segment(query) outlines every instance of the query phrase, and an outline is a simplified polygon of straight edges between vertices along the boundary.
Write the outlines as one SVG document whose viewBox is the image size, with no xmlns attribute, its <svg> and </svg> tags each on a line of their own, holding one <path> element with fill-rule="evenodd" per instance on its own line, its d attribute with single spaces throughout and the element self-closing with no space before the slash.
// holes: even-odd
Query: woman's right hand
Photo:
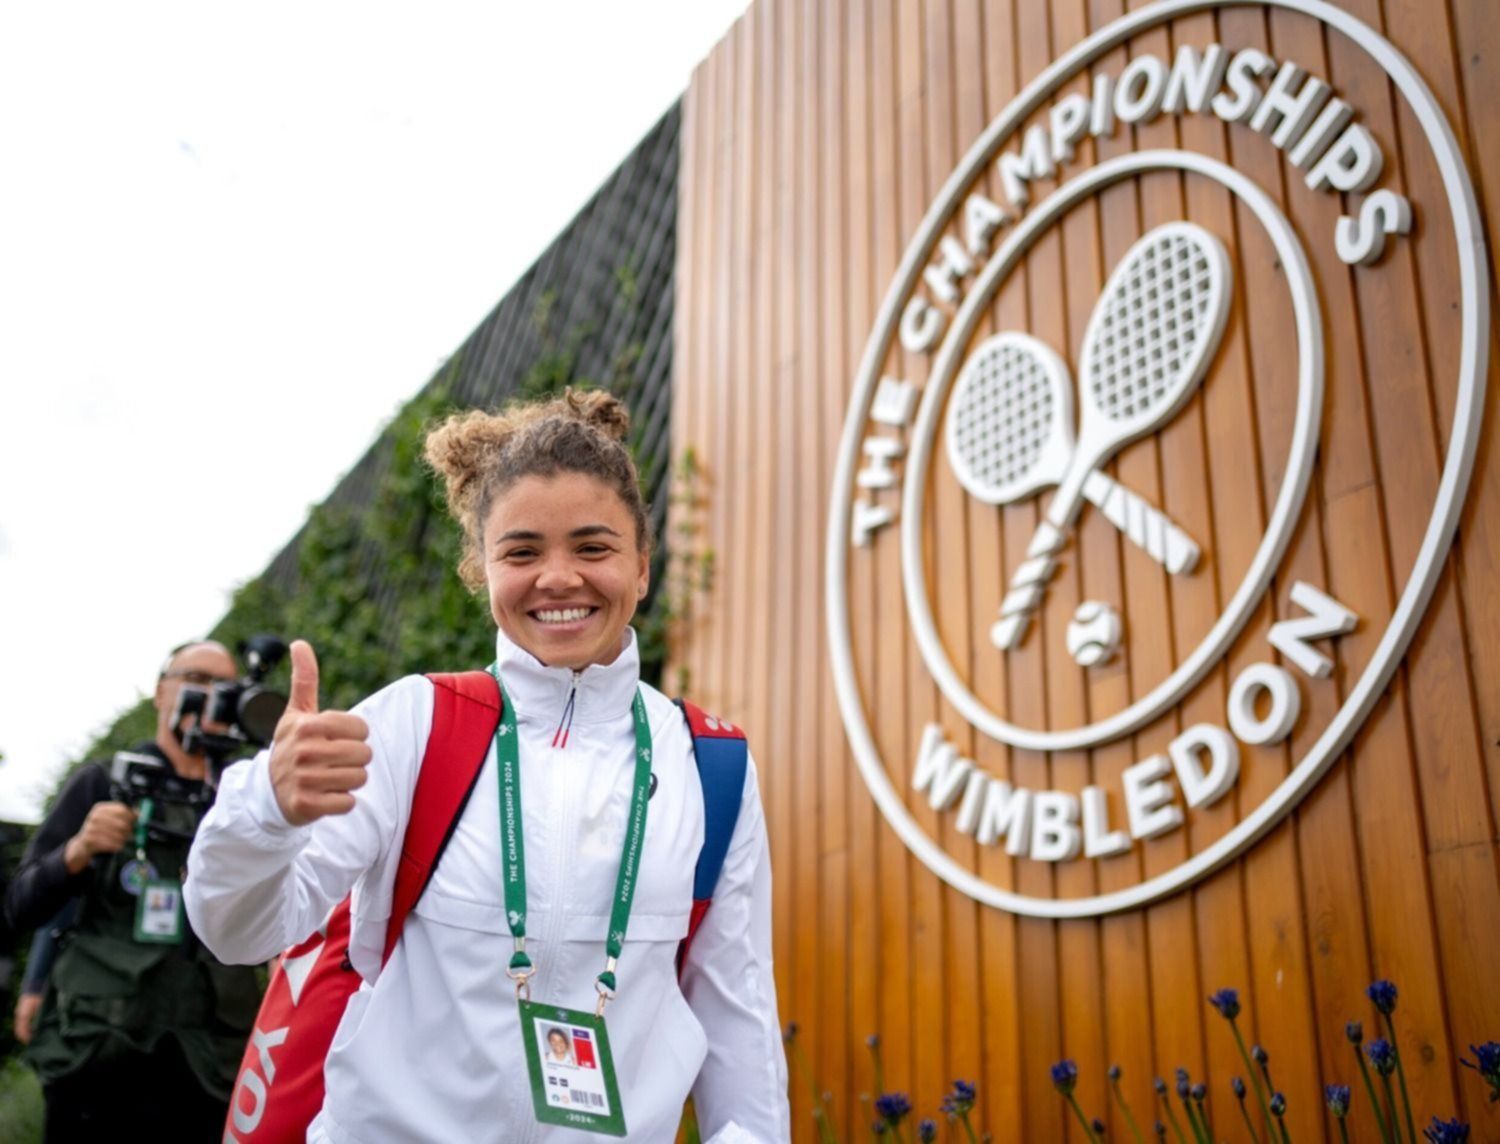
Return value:
<svg viewBox="0 0 1500 1144">
<path fill-rule="evenodd" d="M 318 710 L 318 667 L 315 653 L 309 643 L 297 639 L 290 647 L 292 677 L 288 704 L 275 730 L 270 757 L 270 774 L 278 806 L 289 825 L 300 826 L 327 815 L 348 813 L 355 806 L 353 791 L 365 783 L 372 752 L 367 743 L 369 729 L 364 719 L 346 712 Z"/>
</svg>

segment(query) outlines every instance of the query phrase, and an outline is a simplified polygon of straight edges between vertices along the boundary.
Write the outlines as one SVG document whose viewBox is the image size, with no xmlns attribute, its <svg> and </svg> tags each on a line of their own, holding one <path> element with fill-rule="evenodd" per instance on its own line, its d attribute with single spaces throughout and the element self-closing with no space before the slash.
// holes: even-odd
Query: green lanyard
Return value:
<svg viewBox="0 0 1500 1144">
<path fill-rule="evenodd" d="M 502 711 L 495 735 L 499 780 L 502 879 L 508 923 L 516 946 L 506 974 L 516 982 L 518 996 L 530 999 L 529 980 L 536 970 L 525 950 L 527 903 L 518 733 L 514 707 L 494 665 L 490 669 L 500 687 Z M 623 948 L 644 839 L 651 775 L 651 738 L 643 697 L 638 687 L 632 708 L 636 743 L 634 777 L 631 804 L 613 900 L 606 946 L 606 968 L 596 977 L 599 996 L 597 1012 L 602 1014 L 605 1003 L 616 994 L 616 964 Z"/>
<path fill-rule="evenodd" d="M 148 838 L 149 823 L 153 813 L 154 807 L 153 800 L 148 797 L 142 799 L 139 807 L 134 834 L 137 860 L 144 866 L 147 861 L 146 845 Z"/>
</svg>

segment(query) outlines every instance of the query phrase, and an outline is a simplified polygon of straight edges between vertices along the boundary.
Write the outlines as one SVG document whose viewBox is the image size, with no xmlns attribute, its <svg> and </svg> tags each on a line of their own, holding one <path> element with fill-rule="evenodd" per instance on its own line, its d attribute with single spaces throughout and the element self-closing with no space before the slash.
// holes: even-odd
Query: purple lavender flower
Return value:
<svg viewBox="0 0 1500 1144">
<path fill-rule="evenodd" d="M 1160 1140 L 1166 1140 L 1166 1126 L 1162 1121 L 1158 1120 L 1154 1124 L 1154 1129 L 1157 1136 Z"/>
<path fill-rule="evenodd" d="M 1266 1066 L 1269 1060 L 1269 1054 L 1261 1045 L 1256 1044 L 1252 1046 L 1251 1053 L 1252 1059 L 1259 1065 L 1263 1067 Z"/>
<path fill-rule="evenodd" d="M 1060 1061 L 1052 1066 L 1050 1070 L 1052 1082 L 1059 1092 L 1065 1095 L 1071 1094 L 1076 1086 L 1078 1073 L 1076 1063 L 1070 1059 Z"/>
<path fill-rule="evenodd" d="M 1098 1118 L 1094 1118 L 1090 1126 L 1095 1134 L 1102 1137 L 1106 1130 L 1106 1126 L 1102 1120 Z"/>
<path fill-rule="evenodd" d="M 1459 1062 L 1466 1067 L 1476 1070 L 1491 1088 L 1490 1101 L 1500 1101 L 1500 1042 L 1490 1041 L 1480 1045 L 1468 1046 L 1476 1059 L 1472 1062 L 1461 1057 Z"/>
<path fill-rule="evenodd" d="M 936 1122 L 930 1119 L 923 1119 L 918 1126 L 918 1138 L 925 1144 L 929 1144 L 937 1139 L 938 1127 Z"/>
<path fill-rule="evenodd" d="M 794 1021 L 787 1024 L 784 1030 L 783 1035 L 784 1043 L 791 1043 L 797 1036 L 800 1028 L 797 1022 Z"/>
<path fill-rule="evenodd" d="M 1395 1070 L 1395 1052 L 1392 1043 L 1384 1038 L 1379 1038 L 1372 1041 L 1367 1045 L 1365 1050 L 1370 1062 L 1381 1076 L 1388 1076 Z"/>
<path fill-rule="evenodd" d="M 1423 1130 L 1424 1137 L 1432 1144 L 1464 1144 L 1469 1138 L 1470 1128 L 1455 1118 L 1446 1122 L 1434 1117 L 1430 1125 Z"/>
<path fill-rule="evenodd" d="M 961 1080 L 955 1080 L 951 1089 L 943 1098 L 940 1105 L 940 1110 L 949 1117 L 963 1117 L 973 1108 L 976 1095 L 975 1084 Z"/>
<path fill-rule="evenodd" d="M 1192 1086 L 1191 1093 L 1192 1098 L 1195 1102 L 1200 1104 L 1206 1099 L 1207 1093 L 1207 1085 L 1201 1082 Z"/>
<path fill-rule="evenodd" d="M 1153 1080 L 1153 1086 L 1156 1092 L 1160 1096 L 1164 1096 L 1168 1090 L 1165 1082 L 1162 1078 L 1158 1077 Z"/>
<path fill-rule="evenodd" d="M 1346 1025 L 1345 1030 L 1346 1038 L 1353 1044 L 1357 1045 L 1361 1043 L 1363 1039 L 1362 1023 L 1358 1021 L 1349 1021 Z"/>
<path fill-rule="evenodd" d="M 1270 1110 L 1273 1115 L 1279 1118 L 1284 1115 L 1286 1108 L 1286 1100 L 1285 1095 L 1279 1092 L 1275 1092 L 1272 1096 L 1269 1105 Z"/>
<path fill-rule="evenodd" d="M 872 1123 L 871 1130 L 873 1135 L 880 1136 L 886 1135 L 888 1131 L 888 1125 L 883 1121 L 878 1120 Z"/>
<path fill-rule="evenodd" d="M 1397 996 L 1397 986 L 1388 980 L 1383 979 L 1373 982 L 1367 989 L 1367 995 L 1378 1011 L 1384 1015 L 1389 1016 L 1396 1006 Z"/>
<path fill-rule="evenodd" d="M 1178 1068 L 1175 1089 L 1180 1099 L 1186 1101 L 1189 1096 L 1191 1085 L 1186 1070 Z"/>
<path fill-rule="evenodd" d="M 1117 1064 L 1111 1064 L 1108 1070 L 1108 1078 L 1112 1081 L 1116 1082 L 1120 1080 L 1122 1075 L 1122 1068 Z"/>
<path fill-rule="evenodd" d="M 1328 1108 L 1336 1118 L 1342 1119 L 1347 1115 L 1350 1105 L 1350 1088 L 1346 1085 L 1334 1084 L 1325 1086 L 1325 1100 Z"/>
<path fill-rule="evenodd" d="M 865 1038 L 865 1042 L 868 1048 L 873 1050 L 879 1047 L 879 1038 L 878 1034 L 872 1033 Z"/>
<path fill-rule="evenodd" d="M 1225 1018 L 1232 1021 L 1239 1015 L 1241 1008 L 1238 991 L 1232 988 L 1223 988 L 1208 996 L 1209 1003 Z"/>
<path fill-rule="evenodd" d="M 880 1095 L 875 1102 L 875 1109 L 878 1115 L 887 1123 L 893 1126 L 898 1125 L 911 1111 L 912 1106 L 908 1097 L 905 1093 L 895 1092 Z"/>
<path fill-rule="evenodd" d="M 1247 1091 L 1245 1083 L 1242 1078 L 1236 1075 L 1231 1078 L 1231 1087 L 1234 1094 L 1239 1101 L 1243 1102 L 1246 1097 Z"/>
</svg>

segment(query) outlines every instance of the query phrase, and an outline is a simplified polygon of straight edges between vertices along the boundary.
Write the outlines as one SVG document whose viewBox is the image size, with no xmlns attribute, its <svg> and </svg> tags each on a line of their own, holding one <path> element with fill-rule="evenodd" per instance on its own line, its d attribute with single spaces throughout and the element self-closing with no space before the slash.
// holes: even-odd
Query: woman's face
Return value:
<svg viewBox="0 0 1500 1144">
<path fill-rule="evenodd" d="M 581 669 L 587 665 L 612 663 L 622 648 L 624 631 L 649 583 L 649 559 L 638 547 L 633 513 L 606 483 L 583 473 L 562 473 L 552 477 L 524 476 L 493 502 L 483 529 L 484 563 L 493 617 L 503 634 L 547 665 Z"/>
<path fill-rule="evenodd" d="M 565 1054 L 568 1047 L 566 1039 L 559 1031 L 552 1031 L 548 1036 L 549 1045 L 554 1055 L 560 1056 Z"/>
</svg>

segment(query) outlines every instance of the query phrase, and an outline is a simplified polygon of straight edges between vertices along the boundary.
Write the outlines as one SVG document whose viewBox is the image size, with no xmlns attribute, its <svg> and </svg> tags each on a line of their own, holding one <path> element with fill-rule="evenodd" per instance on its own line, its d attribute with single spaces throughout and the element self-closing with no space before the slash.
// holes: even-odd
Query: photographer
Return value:
<svg viewBox="0 0 1500 1144">
<path fill-rule="evenodd" d="M 149 1128 L 155 1141 L 208 1141 L 220 1138 L 235 1073 L 260 1000 L 255 969 L 219 964 L 190 930 L 181 908 L 181 883 L 191 841 L 212 797 L 203 732 L 194 716 L 180 713 L 212 688 L 235 684 L 238 667 L 220 643 L 199 642 L 175 650 L 160 673 L 153 701 L 158 713 L 156 737 L 110 764 L 87 763 L 71 777 L 36 834 L 5 896 L 6 914 L 17 931 L 47 923 L 72 899 L 78 902 L 77 920 L 63 936 L 27 1056 L 42 1079 L 49 1141 L 126 1135 Z"/>
</svg>

